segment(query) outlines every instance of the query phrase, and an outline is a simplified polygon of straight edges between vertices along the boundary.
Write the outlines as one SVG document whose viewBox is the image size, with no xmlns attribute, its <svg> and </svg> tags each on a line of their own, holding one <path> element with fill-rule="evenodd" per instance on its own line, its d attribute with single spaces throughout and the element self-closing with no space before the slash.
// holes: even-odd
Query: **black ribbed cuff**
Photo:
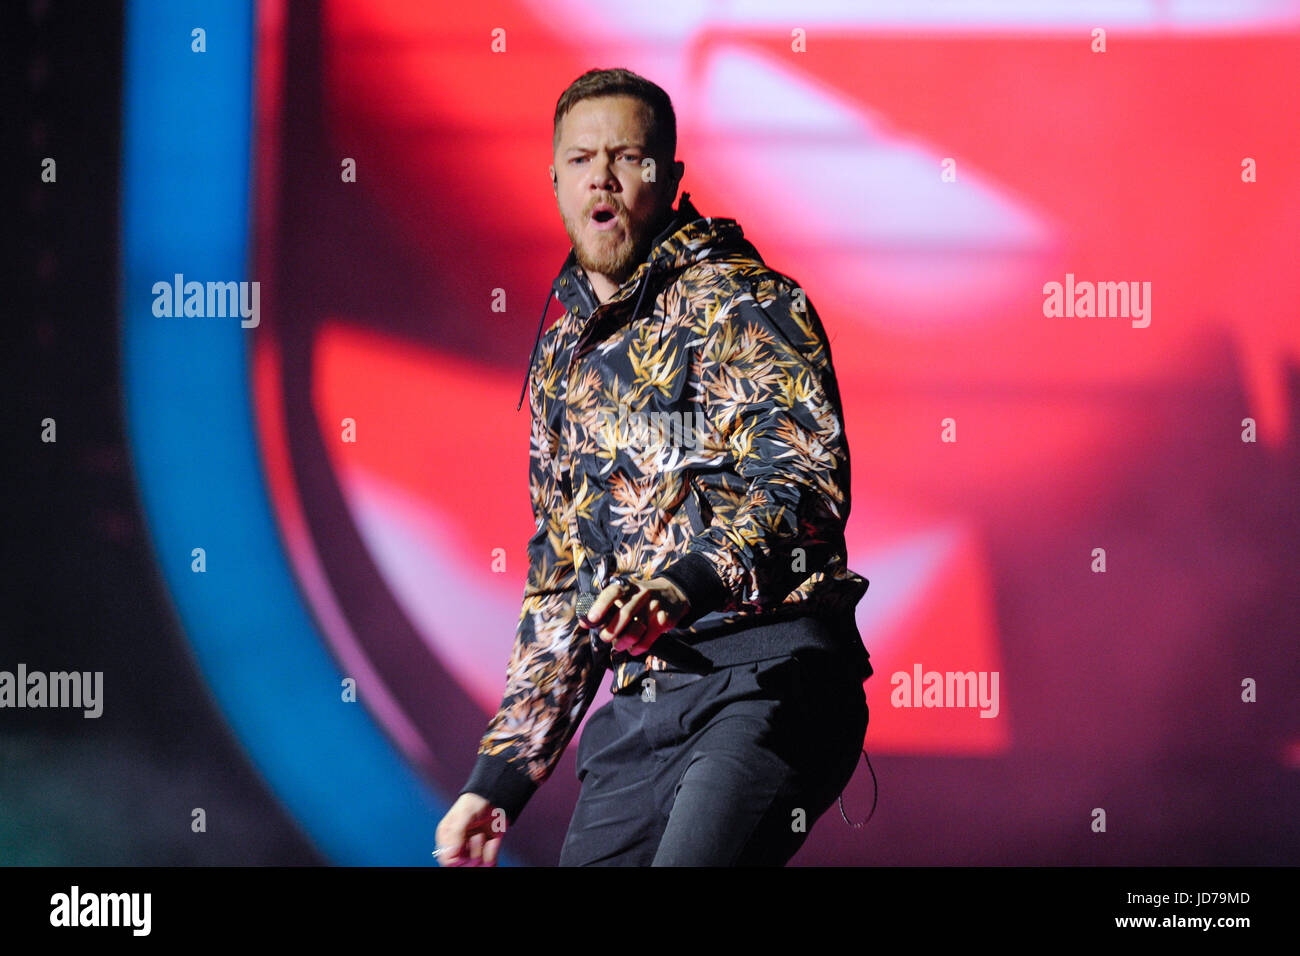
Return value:
<svg viewBox="0 0 1300 956">
<path fill-rule="evenodd" d="M 469 779 L 456 796 L 469 792 L 476 794 L 488 800 L 492 805 L 505 811 L 508 823 L 512 825 L 537 788 L 537 784 L 526 774 L 502 757 L 495 755 L 479 754 Z"/>
<path fill-rule="evenodd" d="M 689 552 L 659 572 L 659 576 L 669 579 L 683 591 L 691 605 L 686 620 L 692 622 L 709 613 L 723 607 L 730 600 L 730 592 L 709 560 L 697 552 Z"/>
</svg>

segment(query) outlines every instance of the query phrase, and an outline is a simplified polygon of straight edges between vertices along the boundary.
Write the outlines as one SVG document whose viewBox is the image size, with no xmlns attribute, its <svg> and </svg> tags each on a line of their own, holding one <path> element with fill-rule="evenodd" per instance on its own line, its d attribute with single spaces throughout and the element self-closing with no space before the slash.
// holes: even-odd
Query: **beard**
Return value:
<svg viewBox="0 0 1300 956">
<path fill-rule="evenodd" d="M 611 197 L 591 201 L 576 221 L 564 216 L 564 224 L 579 266 L 589 273 L 601 274 L 619 286 L 630 276 L 650 251 L 649 246 L 657 232 L 658 225 L 665 217 L 661 215 L 653 221 L 639 221 L 631 218 L 626 208 Z M 588 229 L 591 208 L 601 201 L 610 203 L 617 209 L 616 215 L 623 227 L 622 232 L 596 232 Z"/>
</svg>

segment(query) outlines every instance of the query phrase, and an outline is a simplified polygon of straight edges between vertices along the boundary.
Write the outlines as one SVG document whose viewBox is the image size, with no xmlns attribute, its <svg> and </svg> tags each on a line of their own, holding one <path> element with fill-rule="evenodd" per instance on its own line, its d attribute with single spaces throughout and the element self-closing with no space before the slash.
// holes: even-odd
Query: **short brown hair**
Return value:
<svg viewBox="0 0 1300 956">
<path fill-rule="evenodd" d="M 639 99 L 649 107 L 653 118 L 650 145 L 663 150 L 668 160 L 674 160 L 676 149 L 676 128 L 675 113 L 669 96 L 662 88 L 644 77 L 622 68 L 590 70 L 574 80 L 560 96 L 555 110 L 553 132 L 553 152 L 558 146 L 558 137 L 561 120 L 579 101 L 596 97 L 626 95 Z"/>
</svg>

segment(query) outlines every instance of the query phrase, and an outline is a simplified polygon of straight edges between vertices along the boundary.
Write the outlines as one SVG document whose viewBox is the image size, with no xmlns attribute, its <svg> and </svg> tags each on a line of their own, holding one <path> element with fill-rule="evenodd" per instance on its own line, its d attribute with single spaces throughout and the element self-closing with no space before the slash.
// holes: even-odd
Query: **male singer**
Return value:
<svg viewBox="0 0 1300 956">
<path fill-rule="evenodd" d="M 700 216 L 685 193 L 673 209 L 685 165 L 676 159 L 676 121 L 670 98 L 660 87 L 623 69 L 586 72 L 562 93 L 555 109 L 551 183 L 572 250 L 551 289 L 566 311 L 544 334 L 544 309 L 525 381 L 532 421 L 529 486 L 537 530 L 528 544 L 529 569 L 502 705 L 482 737 L 474 770 L 436 832 L 443 865 L 495 865 L 505 830 L 548 777 L 585 714 L 606 667 L 612 671 L 612 700 L 593 714 L 578 744 L 577 773 L 583 786 L 559 858 L 564 865 L 785 865 L 852 776 L 869 720 L 862 683 L 873 673 L 853 617 L 868 582 L 848 568 L 844 532 L 850 508 L 850 464 L 837 385 L 825 331 L 807 295 L 792 279 L 766 266 L 734 220 Z"/>
</svg>

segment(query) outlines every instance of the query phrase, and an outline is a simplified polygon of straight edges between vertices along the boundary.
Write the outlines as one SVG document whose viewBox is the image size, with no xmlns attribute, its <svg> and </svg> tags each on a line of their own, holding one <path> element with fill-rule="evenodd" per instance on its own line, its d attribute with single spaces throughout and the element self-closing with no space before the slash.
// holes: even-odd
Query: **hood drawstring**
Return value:
<svg viewBox="0 0 1300 956">
<path fill-rule="evenodd" d="M 549 292 L 541 315 L 539 319 L 534 342 L 525 374 L 517 411 L 522 407 L 522 402 L 527 390 L 529 380 L 541 337 L 544 323 L 554 292 L 553 288 Z"/>
</svg>

